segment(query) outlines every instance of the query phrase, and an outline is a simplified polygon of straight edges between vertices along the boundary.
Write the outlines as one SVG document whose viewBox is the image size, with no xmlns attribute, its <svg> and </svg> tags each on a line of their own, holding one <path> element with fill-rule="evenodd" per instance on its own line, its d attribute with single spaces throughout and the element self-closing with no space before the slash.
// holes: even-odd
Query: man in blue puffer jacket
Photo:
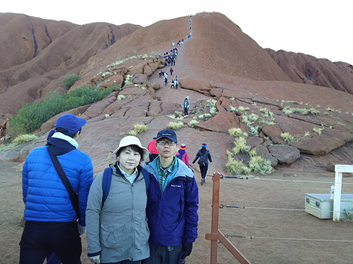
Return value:
<svg viewBox="0 0 353 264">
<path fill-rule="evenodd" d="M 194 176 L 194 172 L 182 161 L 175 157 L 177 149 L 177 134 L 172 130 L 166 129 L 158 132 L 156 145 L 160 155 L 151 162 L 144 164 L 144 168 L 149 172 L 151 178 L 147 204 L 147 215 L 150 232 L 150 258 L 145 262 L 148 264 L 160 264 L 164 263 L 173 264 L 180 264 L 185 262 L 185 258 L 191 254 L 192 246 L 198 235 L 198 206 L 199 198 L 198 187 Z"/>
<path fill-rule="evenodd" d="M 89 155 L 77 149 L 78 145 L 77 140 L 86 121 L 71 114 L 67 114 L 58 118 L 55 127 L 55 133 L 48 140 L 47 144 L 51 146 L 54 154 L 58 159 L 74 191 L 78 196 L 80 217 L 78 221 L 76 212 L 71 202 L 69 194 L 57 172 L 50 157 L 47 146 L 35 148 L 28 156 L 24 164 L 23 171 L 23 180 L 22 184 L 23 192 L 23 199 L 25 203 L 25 211 L 24 218 L 26 221 L 20 244 L 20 264 L 28 264 L 43 263 L 47 253 L 52 251 L 56 254 L 63 264 L 79 264 L 82 248 L 80 235 L 85 232 L 85 214 L 88 195 L 90 187 L 93 181 L 93 168 L 92 161 Z"/>
</svg>

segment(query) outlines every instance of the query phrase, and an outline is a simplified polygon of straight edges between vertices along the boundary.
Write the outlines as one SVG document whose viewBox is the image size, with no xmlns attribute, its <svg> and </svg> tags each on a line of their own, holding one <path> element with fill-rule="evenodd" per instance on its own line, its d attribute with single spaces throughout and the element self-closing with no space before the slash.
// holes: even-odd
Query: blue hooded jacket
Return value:
<svg viewBox="0 0 353 264">
<path fill-rule="evenodd" d="M 178 159 L 173 171 L 168 177 L 164 191 L 161 194 L 158 178 L 158 171 L 156 165 L 158 157 L 154 161 L 144 164 L 144 168 L 149 172 L 151 179 L 147 205 L 147 215 L 150 232 L 150 242 L 156 245 L 171 246 L 177 246 L 185 242 L 191 243 L 195 241 L 198 235 L 198 210 L 199 196 L 198 187 L 194 176 L 194 172 L 179 159 Z"/>
<path fill-rule="evenodd" d="M 27 221 L 50 222 L 71 222 L 77 219 L 76 213 L 71 203 L 69 194 L 66 189 L 51 160 L 47 147 L 45 146 L 33 149 L 28 156 L 23 167 L 23 180 L 22 184 L 23 192 L 23 197 L 25 204 L 25 212 L 24 219 Z M 64 138 L 68 137 L 60 133 L 55 133 L 48 141 L 59 161 L 66 175 L 70 182 L 74 192 L 78 194 L 80 215 L 79 223 L 85 227 L 85 220 L 87 200 L 90 187 L 93 181 L 93 166 L 92 161 L 89 155 L 79 150 Z"/>
</svg>

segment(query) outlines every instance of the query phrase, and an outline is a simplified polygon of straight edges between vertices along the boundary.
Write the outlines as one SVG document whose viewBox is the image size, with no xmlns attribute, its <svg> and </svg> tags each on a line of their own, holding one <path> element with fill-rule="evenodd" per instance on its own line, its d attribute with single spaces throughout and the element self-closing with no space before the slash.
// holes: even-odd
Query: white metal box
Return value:
<svg viewBox="0 0 353 264">
<path fill-rule="evenodd" d="M 306 193 L 305 198 L 305 212 L 313 215 L 321 219 L 333 219 L 333 199 L 331 199 L 331 194 Z M 341 199 L 340 218 L 345 218 L 344 210 L 353 211 L 353 194 L 341 194 Z"/>
</svg>

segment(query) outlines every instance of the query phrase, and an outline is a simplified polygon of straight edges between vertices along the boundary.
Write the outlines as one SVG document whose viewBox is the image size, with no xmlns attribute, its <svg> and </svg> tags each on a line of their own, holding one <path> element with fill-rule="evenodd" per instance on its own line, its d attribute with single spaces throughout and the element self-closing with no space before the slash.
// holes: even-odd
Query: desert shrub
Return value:
<svg viewBox="0 0 353 264">
<path fill-rule="evenodd" d="M 251 113 L 248 117 L 249 120 L 254 121 L 258 119 L 258 115 L 257 115 L 253 113 Z"/>
<path fill-rule="evenodd" d="M 244 112 L 245 110 L 246 109 L 242 106 L 239 106 L 238 110 L 241 112 Z"/>
<path fill-rule="evenodd" d="M 31 134 L 22 134 L 24 135 L 20 135 L 15 138 L 12 142 L 14 145 L 17 145 L 38 139 L 38 136 Z"/>
<path fill-rule="evenodd" d="M 138 131 L 132 130 L 128 132 L 128 135 L 135 136 L 139 133 L 136 132 Z"/>
<path fill-rule="evenodd" d="M 242 137 L 238 138 L 237 138 L 234 143 L 235 143 L 235 147 L 232 150 L 233 153 L 236 154 L 237 154 L 241 152 L 245 153 L 249 151 L 250 151 L 251 147 L 247 145 L 246 144 L 246 139 Z"/>
<path fill-rule="evenodd" d="M 314 108 L 310 108 L 308 111 L 309 113 L 313 115 L 317 115 L 320 114 L 320 111 L 319 111 Z"/>
<path fill-rule="evenodd" d="M 265 159 L 260 156 L 255 156 L 257 155 L 253 156 L 252 156 L 250 160 L 249 165 L 250 170 L 263 175 L 270 174 L 273 172 L 273 169 L 269 160 Z"/>
<path fill-rule="evenodd" d="M 250 157 L 258 156 L 257 155 L 256 149 L 253 149 L 250 151 L 249 152 Z"/>
<path fill-rule="evenodd" d="M 66 94 L 62 95 L 57 92 L 48 93 L 43 101 L 39 101 L 38 103 L 24 104 L 22 108 L 12 117 L 9 132 L 15 135 L 28 134 L 39 128 L 41 125 L 54 116 L 62 112 L 79 107 L 80 106 L 90 104 L 102 99 L 102 98 L 108 94 L 115 88 L 114 86 L 110 87 L 105 90 L 100 90 L 84 85 Z"/>
<path fill-rule="evenodd" d="M 210 109 L 210 114 L 214 114 L 218 112 L 217 108 L 214 106 L 213 105 Z"/>
<path fill-rule="evenodd" d="M 275 125 L 276 123 L 272 121 L 266 120 L 261 120 L 257 123 L 259 123 L 259 125 Z"/>
<path fill-rule="evenodd" d="M 124 95 L 119 94 L 117 98 L 119 100 L 123 100 L 128 96 Z"/>
<path fill-rule="evenodd" d="M 254 123 L 249 119 L 249 116 L 245 114 L 241 115 L 241 116 L 243 123 L 249 126 L 250 126 Z"/>
<path fill-rule="evenodd" d="M 250 172 L 251 171 L 249 167 L 244 166 L 243 162 L 235 159 L 232 157 L 232 153 L 231 153 L 228 151 L 227 150 L 228 156 L 228 160 L 226 164 L 226 168 L 228 173 L 232 175 L 248 175 Z"/>
<path fill-rule="evenodd" d="M 146 54 L 142 56 L 141 55 L 137 55 L 139 51 L 138 50 L 134 50 L 134 55 L 124 59 L 121 59 L 107 66 L 108 70 L 109 69 L 116 66 L 121 64 L 129 60 L 135 59 L 139 59 L 154 58 L 155 56 L 155 52 L 151 52 L 151 54 L 149 55 Z"/>
<path fill-rule="evenodd" d="M 134 130 L 129 131 L 127 134 L 132 136 L 136 136 L 136 135 L 144 132 L 147 131 L 148 127 L 144 124 L 135 124 L 134 126 Z"/>
<path fill-rule="evenodd" d="M 204 114 L 200 114 L 197 118 L 200 120 L 203 120 L 204 118 Z"/>
<path fill-rule="evenodd" d="M 273 118 L 273 114 L 274 116 L 273 112 L 269 111 L 269 109 L 265 108 L 261 108 L 260 111 L 261 112 L 265 114 L 265 116 L 272 118 Z"/>
<path fill-rule="evenodd" d="M 136 134 L 142 133 L 146 131 L 147 131 L 148 127 L 144 124 L 135 124 L 134 126 L 134 130 L 138 133 Z"/>
<path fill-rule="evenodd" d="M 319 111 L 314 108 L 307 109 L 305 108 L 292 108 L 288 106 L 286 106 L 282 111 L 286 114 L 299 113 L 305 115 L 309 114 L 316 115 L 320 114 L 320 111 Z"/>
<path fill-rule="evenodd" d="M 196 124 L 200 122 L 198 121 L 194 119 L 192 120 L 188 123 L 189 127 L 194 127 L 195 123 Z"/>
<path fill-rule="evenodd" d="M 294 137 L 287 132 L 283 133 L 282 132 L 281 136 L 283 140 L 287 143 L 290 143 L 295 141 Z"/>
<path fill-rule="evenodd" d="M 247 138 L 248 136 L 248 134 L 244 131 L 243 131 L 239 128 L 232 128 L 228 130 L 229 134 L 233 137 L 237 137 L 235 138 L 240 137 Z"/>
<path fill-rule="evenodd" d="M 207 99 L 207 106 L 211 107 L 216 105 L 217 101 L 218 100 L 213 99 L 209 99 L 208 101 Z"/>
<path fill-rule="evenodd" d="M 184 123 L 180 121 L 178 122 L 171 122 L 168 124 L 168 128 L 173 130 L 177 130 L 182 128 L 184 124 L 182 124 Z"/>
<path fill-rule="evenodd" d="M 101 74 L 102 78 L 104 78 L 109 75 L 114 75 L 110 72 L 105 72 Z"/>
<path fill-rule="evenodd" d="M 184 118 L 184 116 L 182 112 L 176 111 L 175 112 L 175 113 L 171 115 L 166 115 L 169 117 L 176 120 L 183 120 Z"/>
<path fill-rule="evenodd" d="M 76 81 L 81 79 L 82 78 L 78 75 L 74 74 L 73 75 L 69 75 L 65 76 L 63 80 L 62 79 L 62 83 L 63 83 L 65 87 L 69 88 L 74 85 Z"/>
<path fill-rule="evenodd" d="M 313 131 L 317 133 L 319 135 L 323 134 L 322 133 L 322 130 L 324 130 L 324 128 L 313 128 Z"/>
</svg>

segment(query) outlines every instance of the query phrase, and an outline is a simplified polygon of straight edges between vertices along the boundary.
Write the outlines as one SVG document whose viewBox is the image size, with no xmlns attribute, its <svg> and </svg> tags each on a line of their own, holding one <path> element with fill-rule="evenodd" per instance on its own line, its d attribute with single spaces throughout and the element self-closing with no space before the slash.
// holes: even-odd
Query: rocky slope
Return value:
<svg viewBox="0 0 353 264">
<path fill-rule="evenodd" d="M 80 142 L 80 148 L 91 155 L 97 172 L 106 166 L 108 154 L 123 136 L 134 128 L 135 123 L 147 124 L 148 130 L 138 136 L 145 146 L 159 130 L 168 127 L 169 122 L 175 121 L 169 116 L 181 111 L 184 98 L 190 96 L 191 105 L 189 118 L 181 119 L 184 125 L 182 129 L 178 130 L 179 143 L 186 143 L 191 157 L 195 155 L 202 142 L 207 142 L 215 158 L 209 170 L 225 172 L 225 164 L 227 160 L 227 150 L 234 148 L 234 139 L 227 133 L 230 128 L 240 128 L 250 134 L 247 143 L 260 155 L 270 160 L 273 166 L 278 167 L 285 166 L 299 170 L 309 169 L 318 172 L 323 169 L 331 169 L 330 164 L 343 163 L 351 163 L 353 120 L 352 111 L 353 95 L 322 86 L 293 82 L 275 62 L 267 52 L 260 47 L 236 25 L 223 15 L 218 13 L 200 13 L 192 18 L 192 33 L 189 27 L 189 17 L 158 22 L 146 28 L 141 28 L 122 38 L 110 47 L 90 58 L 80 71 L 81 79 L 72 89 L 84 84 L 91 84 L 96 81 L 102 81 L 105 86 L 113 84 L 126 84 L 122 90 L 118 89 L 102 101 L 70 111 L 87 119 L 88 123 L 84 128 Z M 158 55 L 132 59 L 108 68 L 109 64 L 136 54 L 161 54 L 172 49 L 172 43 L 191 33 L 192 37 L 188 39 L 180 46 L 173 77 L 177 75 L 180 81 L 180 90 L 171 89 L 163 84 L 162 79 L 158 77 L 158 68 L 169 72 L 169 67 L 163 67 L 163 60 Z M 21 159 L 35 146 L 42 145 L 45 141 L 45 135 L 42 139 L 28 146 L 21 146 L 0 154 L 3 159 Z M 43 124 L 39 132 L 45 133 L 52 129 L 58 116 Z M 216 100 L 217 112 L 212 112 L 209 106 L 210 99 Z M 285 142 L 281 134 L 288 132 L 293 138 L 292 142 Z M 200 122 L 193 127 L 188 125 L 193 118 Z M 128 75 L 132 77 L 133 84 L 127 84 Z M 103 77 L 102 72 L 110 72 Z"/>
</svg>

